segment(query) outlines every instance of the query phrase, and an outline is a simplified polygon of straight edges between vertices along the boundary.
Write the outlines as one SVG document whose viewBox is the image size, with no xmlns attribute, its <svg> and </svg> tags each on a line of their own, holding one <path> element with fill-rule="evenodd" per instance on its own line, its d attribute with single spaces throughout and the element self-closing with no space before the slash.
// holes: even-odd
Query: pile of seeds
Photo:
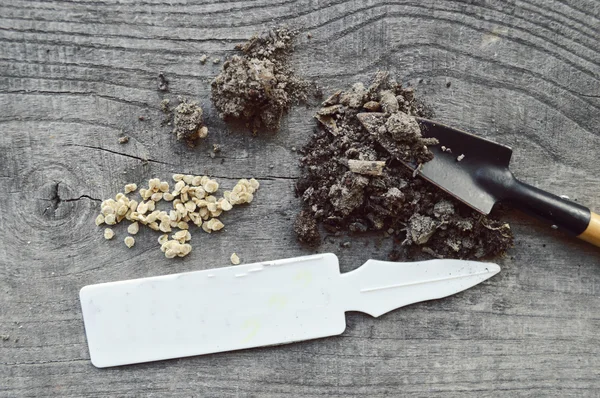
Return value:
<svg viewBox="0 0 600 398">
<path fill-rule="evenodd" d="M 437 144 L 436 140 L 423 138 L 413 116 L 430 116 L 427 108 L 415 98 L 413 88 L 405 88 L 390 78 L 387 73 L 378 73 L 371 85 L 367 87 L 360 83 L 354 84 L 350 90 L 337 92 L 325 101 L 316 116 L 320 127 L 303 149 L 301 161 L 302 174 L 296 186 L 297 192 L 304 202 L 304 209 L 298 215 L 294 227 L 300 241 L 312 245 L 318 245 L 321 241 L 319 225 L 332 234 L 374 231 L 394 239 L 395 247 L 391 259 L 423 257 L 479 258 L 501 254 L 512 245 L 512 233 L 508 224 L 479 214 L 419 177 L 402 164 L 399 160 L 423 163 L 431 160 L 433 156 L 426 146 Z"/>
<path fill-rule="evenodd" d="M 114 199 L 109 199 L 102 202 L 101 211 L 94 222 L 99 226 L 105 224 L 111 226 L 125 220 L 132 222 L 127 229 L 129 235 L 137 235 L 141 223 L 153 230 L 163 232 L 158 241 L 167 258 L 183 257 L 190 253 L 193 247 L 187 242 L 191 240 L 190 224 L 200 227 L 207 233 L 221 230 L 225 226 L 218 218 L 222 213 L 229 211 L 236 205 L 253 202 L 254 194 L 261 184 L 255 179 L 241 179 L 231 191 L 224 191 L 222 197 L 218 198 L 214 195 L 219 189 L 218 182 L 206 176 L 176 174 L 172 176 L 175 183 L 172 192 L 168 182 L 156 178 L 149 180 L 147 188 L 139 189 L 140 201 L 128 198 L 127 194 L 135 192 L 138 188 L 136 184 L 127 184 L 124 188 L 124 193 L 118 193 Z M 171 202 L 172 211 L 156 210 L 157 202 Z M 126 236 L 124 242 L 130 249 L 135 243 L 134 236 Z M 115 234 L 111 228 L 106 228 L 103 235 L 107 239 L 112 239 Z"/>
</svg>

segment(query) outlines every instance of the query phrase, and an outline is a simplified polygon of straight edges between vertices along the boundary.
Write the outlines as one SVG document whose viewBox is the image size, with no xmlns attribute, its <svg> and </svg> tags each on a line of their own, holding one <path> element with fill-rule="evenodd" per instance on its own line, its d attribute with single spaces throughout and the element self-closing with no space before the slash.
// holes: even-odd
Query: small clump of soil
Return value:
<svg viewBox="0 0 600 398">
<path fill-rule="evenodd" d="M 163 100 L 161 103 L 161 110 L 168 115 L 169 124 L 172 118 L 173 129 L 172 131 L 178 140 L 184 141 L 193 146 L 199 138 L 204 138 L 208 135 L 208 130 L 203 121 L 203 110 L 197 102 L 180 97 L 178 98 L 179 104 L 175 107 L 171 109 L 169 100 Z"/>
<path fill-rule="evenodd" d="M 302 210 L 297 216 L 294 225 L 294 231 L 300 241 L 310 246 L 318 246 L 321 241 L 321 237 L 316 220 L 311 213 L 307 210 Z"/>
<path fill-rule="evenodd" d="M 158 76 L 158 90 L 161 91 L 169 91 L 169 80 L 168 80 L 163 72 L 160 72 Z"/>
<path fill-rule="evenodd" d="M 416 165 L 431 160 L 433 155 L 427 146 L 437 145 L 437 140 L 423 137 L 414 116 L 432 117 L 431 110 L 414 97 L 414 91 L 390 79 L 387 73 L 379 72 L 370 86 L 366 87 L 360 83 L 353 85 L 350 90 L 337 92 L 325 101 L 316 115 L 319 125 L 309 142 L 302 150 L 301 166 L 302 174 L 296 186 L 297 193 L 304 201 L 304 208 L 297 218 L 294 227 L 299 241 L 315 246 L 321 242 L 316 223 L 322 224 L 325 230 L 331 233 L 343 232 L 360 233 L 371 231 L 393 237 L 396 243 L 390 257 L 394 259 L 435 257 L 466 258 L 483 258 L 502 254 L 512 245 L 513 237 L 509 225 L 499 220 L 481 215 L 421 178 L 413 176 L 413 172 L 401 162 L 409 162 Z"/>
<path fill-rule="evenodd" d="M 287 113 L 294 102 L 306 102 L 308 94 L 311 90 L 312 83 L 296 77 L 288 61 L 292 48 L 293 40 L 297 33 L 284 27 L 279 27 L 252 38 L 246 43 L 235 48 L 242 54 L 233 56 L 224 62 L 221 73 L 215 78 L 211 85 L 212 100 L 222 119 L 243 122 L 254 134 L 261 129 L 269 131 L 275 131 L 279 130 L 282 117 Z"/>
</svg>

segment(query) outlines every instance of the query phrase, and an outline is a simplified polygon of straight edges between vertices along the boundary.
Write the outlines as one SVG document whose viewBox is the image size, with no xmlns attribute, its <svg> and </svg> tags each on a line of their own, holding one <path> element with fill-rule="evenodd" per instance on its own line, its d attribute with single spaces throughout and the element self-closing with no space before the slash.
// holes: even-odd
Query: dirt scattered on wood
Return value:
<svg viewBox="0 0 600 398">
<path fill-rule="evenodd" d="M 162 111 L 167 114 L 167 118 L 164 122 L 168 125 L 173 125 L 173 132 L 178 140 L 184 141 L 191 145 L 195 145 L 198 139 L 206 138 L 209 129 L 204 125 L 203 116 L 203 111 L 198 102 L 192 101 L 182 97 L 178 97 L 179 104 L 173 108 L 171 108 L 169 99 L 162 100 L 160 106 Z"/>
<path fill-rule="evenodd" d="M 338 91 L 325 101 L 316 115 L 319 125 L 309 142 L 302 150 L 301 166 L 302 175 L 296 186 L 297 193 L 303 200 L 304 208 L 297 217 L 294 229 L 300 241 L 314 246 L 321 242 L 317 222 L 329 233 L 362 233 L 370 231 L 393 238 L 395 243 L 390 258 L 396 260 L 432 257 L 467 258 L 479 258 L 492 257 L 503 253 L 512 245 L 513 237 L 509 225 L 499 220 L 483 216 L 459 202 L 438 188 L 418 177 L 397 159 L 417 164 L 426 162 L 434 158 L 427 146 L 436 145 L 438 141 L 422 137 L 419 126 L 413 116 L 432 117 L 432 112 L 414 96 L 414 90 L 397 83 L 384 72 L 379 72 L 370 86 L 357 83 L 346 91 Z"/>
<path fill-rule="evenodd" d="M 293 41 L 297 33 L 284 27 L 279 27 L 253 37 L 246 43 L 235 48 L 241 52 L 225 61 L 220 73 L 211 84 L 212 100 L 222 119 L 232 121 L 242 122 L 255 134 L 260 130 L 275 131 L 279 130 L 282 117 L 287 113 L 294 102 L 306 102 L 310 92 L 317 92 L 312 83 L 296 77 L 293 69 L 289 64 L 288 59 L 293 47 Z"/>
</svg>

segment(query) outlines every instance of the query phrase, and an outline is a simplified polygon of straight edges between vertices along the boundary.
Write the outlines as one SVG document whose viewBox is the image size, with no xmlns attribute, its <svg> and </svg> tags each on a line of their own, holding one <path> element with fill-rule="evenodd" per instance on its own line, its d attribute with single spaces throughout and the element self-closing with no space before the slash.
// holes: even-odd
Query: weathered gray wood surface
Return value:
<svg viewBox="0 0 600 398">
<path fill-rule="evenodd" d="M 209 103 L 209 83 L 221 65 L 199 63 L 200 54 L 223 58 L 231 54 L 234 46 L 268 25 L 286 23 L 304 28 L 313 38 L 300 37 L 294 60 L 301 72 L 331 90 L 368 79 L 377 69 L 390 69 L 403 81 L 415 83 L 420 95 L 436 108 L 438 119 L 514 146 L 513 170 L 522 179 L 600 210 L 600 2 L 593 0 L 456 1 L 266 1 L 91 1 L 4 0 L 0 5 L 0 335 L 11 335 L 0 343 L 0 397 L 40 396 L 182 396 L 419 396 L 438 397 L 529 396 L 594 397 L 600 395 L 600 250 L 569 239 L 528 218 L 510 215 L 517 240 L 515 248 L 500 262 L 504 270 L 492 280 L 452 298 L 410 306 L 376 319 L 357 313 L 348 314 L 348 329 L 343 336 L 298 344 L 104 370 L 94 369 L 89 360 L 77 293 L 86 284 L 227 265 L 230 253 L 236 250 L 246 262 L 308 254 L 293 241 L 290 219 L 299 208 L 291 190 L 298 171 L 295 151 L 308 139 L 313 123 L 310 110 L 295 107 L 278 136 L 255 139 L 228 132 Z M 126 225 L 117 228 L 117 239 L 107 243 L 93 222 L 101 199 L 114 195 L 127 182 L 140 182 L 155 176 L 166 178 L 173 172 L 210 173 L 231 186 L 237 178 L 254 176 L 263 183 L 254 203 L 227 216 L 227 230 L 217 235 L 193 234 L 194 253 L 182 261 L 166 261 L 157 248 L 156 235 L 144 230 L 131 251 L 122 244 Z M 160 122 L 159 100 L 182 94 L 202 101 L 209 115 L 210 138 L 195 150 L 180 145 Z M 369 239 L 357 238 L 350 249 L 339 249 L 339 241 L 331 241 L 320 249 L 336 251 L 346 272 L 369 258 L 384 258 L 389 241 L 378 247 Z M 159 70 L 170 78 L 170 94 L 156 90 Z M 213 142 L 223 145 L 223 153 L 213 160 L 208 155 Z M 127 146 L 116 143 L 123 130 L 131 139 Z"/>
</svg>

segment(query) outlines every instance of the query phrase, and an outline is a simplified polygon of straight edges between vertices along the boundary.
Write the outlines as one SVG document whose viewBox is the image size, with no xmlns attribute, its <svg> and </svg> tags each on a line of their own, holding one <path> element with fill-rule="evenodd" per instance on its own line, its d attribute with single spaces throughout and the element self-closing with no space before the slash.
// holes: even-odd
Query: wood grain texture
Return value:
<svg viewBox="0 0 600 398">
<path fill-rule="evenodd" d="M 402 81 L 411 83 L 435 110 L 440 121 L 513 146 L 513 172 L 524 181 L 558 194 L 565 194 L 597 211 L 600 207 L 600 162 L 600 3 L 594 0 L 454 1 L 378 0 L 126 1 L 102 0 L 6 0 L 0 3 L 0 294 L 0 334 L 11 336 L 0 340 L 0 397 L 109 397 L 122 396 L 175 397 L 382 396 L 471 397 L 522 396 L 597 397 L 600 393 L 600 250 L 564 236 L 533 220 L 510 212 L 517 246 L 500 262 L 503 272 L 485 283 L 448 299 L 408 306 L 377 319 L 358 313 L 348 314 L 348 329 L 343 336 L 289 345 L 101 370 L 90 365 L 77 293 L 86 284 L 224 266 L 234 250 L 247 262 L 309 254 L 294 242 L 290 220 L 300 206 L 291 189 L 298 175 L 296 148 L 306 142 L 313 127 L 312 109 L 294 108 L 278 135 L 257 138 L 229 132 L 209 103 L 209 84 L 221 65 L 199 63 L 200 54 L 223 58 L 232 54 L 234 46 L 269 25 L 286 23 L 304 29 L 293 59 L 301 73 L 320 82 L 326 92 L 366 80 L 378 69 L 389 69 Z M 173 172 L 209 173 L 230 186 L 240 177 L 257 177 L 263 185 L 254 204 L 224 217 L 227 229 L 218 235 L 193 234 L 193 253 L 181 261 L 164 261 L 151 231 L 143 230 L 130 251 L 122 243 L 126 225 L 116 227 L 116 241 L 106 242 L 93 222 L 101 199 L 111 197 L 130 181 L 139 183 L 155 176 L 166 178 Z M 209 139 L 195 150 L 180 145 L 160 122 L 159 101 L 182 94 L 201 101 L 208 115 Z M 336 251 L 345 272 L 372 258 L 384 258 L 391 242 L 358 237 L 349 248 L 339 248 L 340 240 L 330 238 L 320 251 Z M 171 93 L 157 92 L 157 73 L 163 70 L 170 81 Z M 223 152 L 213 159 L 208 155 L 213 143 L 222 144 Z M 127 146 L 116 143 L 122 131 L 131 138 Z"/>
</svg>

